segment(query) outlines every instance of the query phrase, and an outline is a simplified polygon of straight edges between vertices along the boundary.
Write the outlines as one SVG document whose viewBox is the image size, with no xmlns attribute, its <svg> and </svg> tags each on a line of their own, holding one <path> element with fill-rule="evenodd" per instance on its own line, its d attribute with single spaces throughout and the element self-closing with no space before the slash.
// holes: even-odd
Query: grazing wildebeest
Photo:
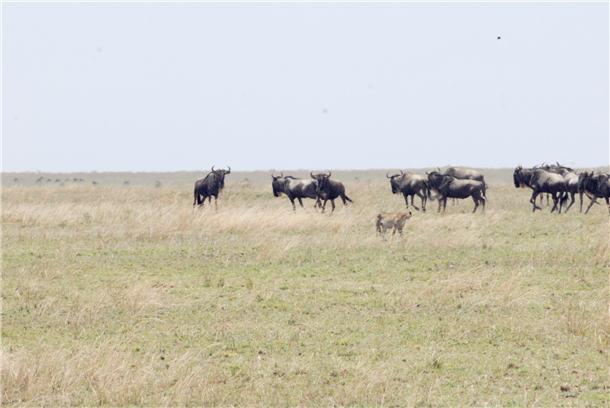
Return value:
<svg viewBox="0 0 610 408">
<path fill-rule="evenodd" d="M 334 200 L 338 197 L 341 197 L 344 205 L 346 206 L 348 201 L 354 203 L 345 193 L 345 187 L 341 182 L 334 180 L 330 180 L 331 172 L 326 173 L 319 173 L 315 175 L 310 173 L 311 178 L 317 181 L 317 193 L 320 198 L 324 200 L 322 206 L 322 212 L 324 212 L 327 201 L 330 200 L 332 207 L 331 213 L 334 212 L 335 206 Z"/>
<path fill-rule="evenodd" d="M 484 211 L 486 200 L 485 193 L 485 183 L 480 181 L 469 179 L 458 179 L 452 176 L 434 171 L 426 174 L 428 175 L 428 182 L 429 188 L 439 194 L 439 202 L 438 213 L 443 207 L 443 213 L 446 209 L 447 198 L 456 198 L 463 199 L 468 197 L 472 198 L 475 205 L 473 211 L 474 214 L 481 203 L 483 212 Z"/>
<path fill-rule="evenodd" d="M 400 236 L 402 236 L 403 230 L 405 223 L 413 214 L 409 211 L 405 212 L 392 212 L 394 213 L 383 212 L 379 213 L 376 218 L 376 229 L 377 233 L 381 235 L 385 240 L 385 233 L 388 229 L 392 229 L 392 236 L 398 231 Z"/>
<path fill-rule="evenodd" d="M 203 207 L 206 197 L 211 205 L 211 198 L 214 197 L 215 201 L 215 209 L 217 209 L 217 199 L 220 192 L 224 187 L 224 179 L 226 175 L 231 173 L 231 169 L 228 165 L 228 170 L 220 169 L 216 171 L 212 165 L 211 171 L 203 178 L 196 181 L 194 187 L 194 201 L 193 206 L 198 205 Z"/>
<path fill-rule="evenodd" d="M 419 211 L 418 207 L 414 205 L 414 197 L 415 195 L 419 196 L 421 200 L 422 209 L 425 213 L 428 193 L 428 189 L 427 178 L 421 175 L 408 172 L 404 173 L 401 169 L 400 174 L 390 175 L 386 173 L 386 177 L 390 180 L 392 194 L 402 193 L 405 201 L 406 207 L 409 208 L 408 197 L 411 196 L 411 204 L 415 209 Z"/>
<path fill-rule="evenodd" d="M 582 172 L 579 178 L 579 192 L 581 195 L 585 193 L 591 197 L 591 201 L 585 212 L 586 215 L 598 198 L 604 198 L 610 212 L 610 175 L 601 173 L 597 174 L 593 172 Z"/>
<path fill-rule="evenodd" d="M 533 213 L 536 209 L 543 210 L 535 204 L 537 196 L 542 193 L 547 193 L 551 194 L 554 203 L 551 212 L 557 209 L 561 214 L 561 208 L 567 197 L 567 184 L 564 178 L 559 174 L 550 172 L 546 170 L 538 168 L 525 168 L 518 166 L 514 171 L 513 178 L 514 184 L 516 188 L 522 188 L 526 186 L 532 189 L 532 194 L 530 201 L 533 207 Z"/>
<path fill-rule="evenodd" d="M 309 198 L 317 200 L 313 207 L 321 206 L 320 200 L 317 191 L 317 181 L 309 179 L 298 179 L 291 176 L 284 176 L 282 172 L 280 176 L 271 175 L 272 179 L 272 185 L 273 195 L 278 198 L 281 194 L 285 194 L 289 199 L 293 207 L 293 210 L 296 211 L 295 200 L 296 198 L 303 209 L 304 207 L 302 202 L 302 198 Z"/>
</svg>

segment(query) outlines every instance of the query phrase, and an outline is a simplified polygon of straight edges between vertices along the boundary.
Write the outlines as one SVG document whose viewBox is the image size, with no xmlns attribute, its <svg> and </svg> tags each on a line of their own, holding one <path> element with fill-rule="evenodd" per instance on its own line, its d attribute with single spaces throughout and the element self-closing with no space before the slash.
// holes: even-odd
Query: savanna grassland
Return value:
<svg viewBox="0 0 610 408">
<path fill-rule="evenodd" d="M 311 200 L 294 214 L 287 199 L 272 197 L 268 173 L 231 173 L 216 212 L 210 206 L 192 211 L 192 174 L 110 174 L 52 175 L 50 183 L 35 184 L 36 174 L 5 174 L 2 195 L 2 405 L 169 405 L 312 406 L 347 405 L 428 406 L 608 406 L 610 386 L 608 368 L 609 323 L 608 319 L 609 219 L 605 205 L 594 206 L 588 216 L 578 213 L 578 203 L 568 214 L 530 213 L 529 192 L 512 187 L 510 170 L 490 173 L 487 212 L 471 215 L 472 200 L 448 206 L 446 215 L 437 215 L 434 201 L 425 215 L 414 211 L 403 238 L 391 237 L 385 242 L 374 234 L 374 217 L 378 210 L 401 210 L 403 198 L 391 194 L 384 172 L 337 173 L 355 204 L 346 208 L 339 202 L 334 215 L 316 213 Z M 62 181 L 67 177 L 84 177 L 85 182 Z"/>
</svg>

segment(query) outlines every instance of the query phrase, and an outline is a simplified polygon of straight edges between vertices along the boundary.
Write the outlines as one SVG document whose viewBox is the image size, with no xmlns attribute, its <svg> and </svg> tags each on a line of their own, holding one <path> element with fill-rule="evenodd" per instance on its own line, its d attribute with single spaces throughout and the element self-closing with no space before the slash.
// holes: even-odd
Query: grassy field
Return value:
<svg viewBox="0 0 610 408">
<path fill-rule="evenodd" d="M 529 192 L 512 188 L 510 171 L 490 171 L 487 212 L 471 215 L 472 202 L 467 200 L 439 215 L 434 201 L 426 214 L 414 212 L 402 239 L 394 237 L 385 242 L 374 234 L 374 215 L 381 210 L 401 210 L 403 198 L 392 195 L 383 171 L 337 172 L 355 203 L 346 209 L 340 203 L 334 215 L 316 213 L 311 200 L 294 214 L 287 199 L 272 197 L 268 173 L 232 173 L 216 212 L 209 207 L 192 211 L 192 173 L 51 175 L 53 182 L 36 184 L 34 174 L 5 174 L 2 195 L 2 405 L 251 405 L 524 406 L 608 406 L 610 387 L 608 368 L 609 322 L 608 318 L 609 218 L 605 206 L 595 206 L 586 217 L 575 206 L 568 214 L 530 213 Z M 69 177 L 84 177 L 84 182 L 65 181 Z"/>
</svg>

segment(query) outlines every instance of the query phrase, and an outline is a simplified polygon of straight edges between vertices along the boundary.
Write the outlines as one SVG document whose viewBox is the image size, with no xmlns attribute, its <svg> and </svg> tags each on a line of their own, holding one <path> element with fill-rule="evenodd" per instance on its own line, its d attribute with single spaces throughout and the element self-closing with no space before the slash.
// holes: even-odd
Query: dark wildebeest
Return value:
<svg viewBox="0 0 610 408">
<path fill-rule="evenodd" d="M 483 185 L 483 196 L 486 196 L 486 190 L 487 186 L 484 179 L 484 175 L 480 172 L 476 170 L 468 168 L 460 167 L 448 167 L 444 172 L 445 175 L 449 175 L 457 179 L 468 180 L 475 180 L 481 182 Z"/>
<path fill-rule="evenodd" d="M 542 193 L 547 193 L 551 194 L 554 203 L 551 212 L 557 209 L 561 214 L 561 208 L 567 197 L 567 184 L 564 178 L 559 174 L 550 172 L 546 170 L 538 168 L 525 168 L 518 166 L 514 171 L 513 178 L 514 184 L 516 188 L 522 188 L 526 186 L 532 189 L 532 195 L 530 201 L 533 207 L 533 213 L 536 209 L 543 210 L 535 204 L 537 196 Z"/>
<path fill-rule="evenodd" d="M 610 175 L 601 173 L 597 174 L 593 172 L 584 172 L 580 174 L 579 181 L 579 192 L 581 196 L 586 193 L 591 199 L 591 201 L 585 212 L 586 215 L 598 198 L 604 198 L 610 212 Z"/>
<path fill-rule="evenodd" d="M 566 214 L 567 212 L 575 202 L 575 194 L 579 192 L 579 177 L 577 173 L 571 168 L 560 165 L 557 161 L 556 165 L 543 165 L 542 168 L 550 172 L 558 174 L 562 176 L 566 182 L 566 192 L 570 198 L 570 202 L 565 210 Z M 582 210 L 582 194 L 580 197 L 580 206 Z"/>
<path fill-rule="evenodd" d="M 414 205 L 414 196 L 417 195 L 421 198 L 422 211 L 425 212 L 428 193 L 428 189 L 427 178 L 424 176 L 408 172 L 404 173 L 401 169 L 400 174 L 395 174 L 391 176 L 387 173 L 386 176 L 390 181 L 392 194 L 402 193 L 405 200 L 406 207 L 409 208 L 408 197 L 411 196 L 411 204 L 415 209 L 419 211 L 418 207 Z"/>
<path fill-rule="evenodd" d="M 439 202 L 438 213 L 443 207 L 443 213 L 446 209 L 447 198 L 456 198 L 463 199 L 472 197 L 474 204 L 473 214 L 481 203 L 483 212 L 484 211 L 486 200 L 485 193 L 485 183 L 480 181 L 471 179 L 458 179 L 452 176 L 434 171 L 426 174 L 428 175 L 428 187 L 439 194 Z"/>
<path fill-rule="evenodd" d="M 224 181 L 225 175 L 230 174 L 231 170 L 230 166 L 228 166 L 228 170 L 221 169 L 216 171 L 212 165 L 211 171 L 203 178 L 196 181 L 194 187 L 194 201 L 193 206 L 198 205 L 203 207 L 206 197 L 211 205 L 211 198 L 214 197 L 215 201 L 215 209 L 217 209 L 217 199 L 220 192 L 224 187 Z"/>
<path fill-rule="evenodd" d="M 324 212 L 327 201 L 330 200 L 332 207 L 331 213 L 334 212 L 335 206 L 334 200 L 338 197 L 340 197 L 346 207 L 348 201 L 352 203 L 354 202 L 345 194 L 345 187 L 341 182 L 330 179 L 331 175 L 331 172 L 326 173 L 319 173 L 315 175 L 310 173 L 311 178 L 317 181 L 317 193 L 320 198 L 324 200 L 322 206 L 322 212 Z"/>
<path fill-rule="evenodd" d="M 302 198 L 309 198 L 317 200 L 313 207 L 321 206 L 320 200 L 317 191 L 317 181 L 309 179 L 298 179 L 291 176 L 284 176 L 282 172 L 280 176 L 271 175 L 272 179 L 272 188 L 274 197 L 279 197 L 283 193 L 288 197 L 295 211 L 296 211 L 296 206 L 294 201 L 296 198 L 303 209 L 304 207 L 302 202 Z"/>
</svg>

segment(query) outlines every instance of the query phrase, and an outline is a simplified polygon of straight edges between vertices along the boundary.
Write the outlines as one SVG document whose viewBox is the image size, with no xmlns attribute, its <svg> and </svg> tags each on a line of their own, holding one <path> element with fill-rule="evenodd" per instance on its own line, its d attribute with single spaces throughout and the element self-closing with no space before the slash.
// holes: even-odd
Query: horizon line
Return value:
<svg viewBox="0 0 610 408">
<path fill-rule="evenodd" d="M 415 170 L 422 169 L 456 167 L 466 167 L 476 169 L 498 170 L 513 169 L 517 166 L 522 164 L 517 164 L 513 166 L 501 166 L 497 167 L 479 166 L 467 166 L 461 165 L 445 164 L 445 165 L 410 167 L 394 167 L 372 168 L 299 168 L 277 168 L 255 169 L 239 169 L 231 168 L 232 172 L 248 173 L 250 172 L 289 171 L 293 172 L 326 170 L 347 172 L 352 171 L 385 171 L 395 169 L 410 169 Z M 210 169 L 202 169 L 159 170 L 62 170 L 58 171 L 54 170 L 0 170 L 0 174 L 28 173 L 37 174 L 47 173 L 54 174 L 89 173 L 192 173 L 212 170 Z M 576 169 L 595 168 L 610 167 L 610 163 L 600 165 L 584 166 L 565 165 L 568 167 Z M 221 168 L 224 166 L 216 166 L 215 167 Z"/>
</svg>

